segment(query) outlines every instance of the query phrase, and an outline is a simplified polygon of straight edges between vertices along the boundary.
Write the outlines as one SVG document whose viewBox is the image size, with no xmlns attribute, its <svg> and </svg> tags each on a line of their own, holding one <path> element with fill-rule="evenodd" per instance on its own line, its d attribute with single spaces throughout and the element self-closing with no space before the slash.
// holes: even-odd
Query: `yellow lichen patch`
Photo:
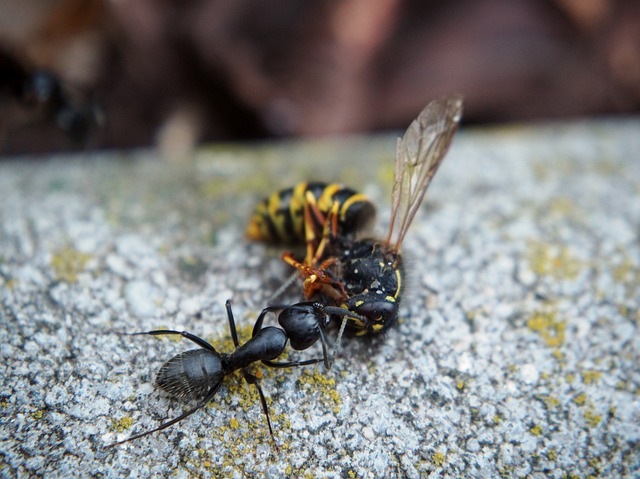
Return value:
<svg viewBox="0 0 640 479">
<path fill-rule="evenodd" d="M 536 425 L 532 427 L 531 426 L 530 431 L 531 433 L 536 436 L 540 436 L 542 433 L 542 429 L 540 425 Z"/>
<path fill-rule="evenodd" d="M 548 205 L 548 212 L 554 215 L 564 217 L 569 217 L 574 215 L 576 209 L 575 207 L 575 203 L 568 198 L 564 197 L 558 197 L 551 200 Z"/>
<path fill-rule="evenodd" d="M 565 356 L 563 352 L 559 349 L 555 348 L 551 353 L 553 356 L 559 363 L 564 364 L 565 360 Z"/>
<path fill-rule="evenodd" d="M 515 467 L 511 465 L 506 465 L 502 466 L 499 472 L 500 476 L 501 477 L 505 478 L 509 478 L 513 477 L 513 473 L 515 469 Z"/>
<path fill-rule="evenodd" d="M 595 427 L 601 422 L 602 418 L 602 416 L 596 414 L 591 411 L 586 411 L 585 414 L 585 419 L 589 425 L 589 426 L 594 427 Z"/>
<path fill-rule="evenodd" d="M 539 334 L 544 340 L 548 346 L 557 348 L 563 344 L 565 339 L 565 324 L 563 321 L 557 320 L 555 312 L 535 312 L 526 324 L 532 330 Z"/>
<path fill-rule="evenodd" d="M 44 411 L 40 409 L 39 409 L 30 413 L 30 415 L 33 419 L 38 420 L 42 418 L 44 414 Z"/>
<path fill-rule="evenodd" d="M 602 374 L 601 372 L 597 371 L 582 371 L 582 376 L 584 384 L 589 385 L 596 382 L 601 378 Z"/>
<path fill-rule="evenodd" d="M 586 403 L 587 399 L 587 397 L 585 393 L 582 393 L 580 394 L 574 398 L 574 402 L 578 405 L 583 405 Z"/>
<path fill-rule="evenodd" d="M 549 176 L 549 169 L 546 163 L 539 161 L 532 161 L 530 164 L 532 171 L 534 177 L 539 181 L 545 181 Z"/>
<path fill-rule="evenodd" d="M 636 269 L 635 265 L 626 257 L 621 263 L 613 267 L 612 271 L 613 279 L 617 282 L 623 282 L 627 281 L 631 279 L 633 274 Z"/>
<path fill-rule="evenodd" d="M 432 460 L 433 464 L 437 467 L 441 467 L 444 463 L 446 459 L 444 454 L 440 452 L 437 452 L 432 455 Z"/>
<path fill-rule="evenodd" d="M 547 452 L 547 456 L 549 460 L 554 461 L 558 460 L 557 459 L 557 451 L 554 449 L 549 449 Z"/>
<path fill-rule="evenodd" d="M 70 283 L 74 283 L 77 282 L 78 274 L 85 270 L 86 265 L 92 257 L 86 253 L 82 253 L 70 247 L 65 247 L 53 253 L 51 264 L 57 279 L 63 281 Z"/>
<path fill-rule="evenodd" d="M 582 268 L 582 262 L 571 255 L 569 250 L 566 246 L 560 245 L 554 245 L 538 242 L 530 242 L 528 257 L 531 271 L 540 276 L 550 275 L 558 279 L 575 279 Z"/>
<path fill-rule="evenodd" d="M 547 396 L 543 398 L 543 399 L 548 409 L 554 408 L 559 406 L 561 401 L 557 398 L 552 396 Z"/>
<path fill-rule="evenodd" d="M 235 430 L 236 429 L 239 427 L 239 423 L 237 419 L 233 418 L 231 418 L 229 422 L 230 427 Z"/>
<path fill-rule="evenodd" d="M 461 380 L 459 380 L 456 384 L 456 388 L 459 390 L 463 390 L 465 386 L 465 382 Z"/>
<path fill-rule="evenodd" d="M 335 388 L 336 383 L 334 379 L 329 377 L 326 375 L 321 373 L 316 369 L 305 369 L 298 379 L 298 383 L 300 387 L 308 386 L 314 390 L 318 390 L 320 394 L 320 400 L 324 407 L 332 409 L 335 414 L 339 413 L 342 400 L 339 394 Z"/>
<path fill-rule="evenodd" d="M 119 432 L 119 433 L 124 431 L 130 429 L 133 424 L 133 419 L 130 417 L 126 416 L 118 420 L 113 420 L 111 425 L 111 429 L 114 431 Z"/>
</svg>

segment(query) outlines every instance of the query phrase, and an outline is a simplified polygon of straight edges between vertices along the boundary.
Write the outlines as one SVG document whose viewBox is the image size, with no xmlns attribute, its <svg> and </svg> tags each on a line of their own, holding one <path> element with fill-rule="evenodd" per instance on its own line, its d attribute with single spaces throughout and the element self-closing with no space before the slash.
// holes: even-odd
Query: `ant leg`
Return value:
<svg viewBox="0 0 640 479">
<path fill-rule="evenodd" d="M 263 309 L 256 322 L 253 329 L 252 334 L 252 338 L 255 337 L 262 328 L 262 326 L 264 319 L 269 312 L 274 312 L 280 310 L 284 310 L 290 306 L 284 305 L 272 305 Z"/>
<path fill-rule="evenodd" d="M 321 344 L 323 352 L 323 357 L 325 368 L 327 370 L 331 369 L 333 362 L 333 355 L 330 361 L 328 358 L 327 353 L 327 344 L 326 339 L 323 332 L 322 333 L 322 328 L 318 330 L 320 336 Z"/>
<path fill-rule="evenodd" d="M 204 349 L 211 350 L 209 351 L 218 352 L 209 343 L 202 339 L 190 333 L 185 331 L 165 330 L 155 330 L 144 332 L 132 333 L 129 335 L 152 335 L 156 336 L 161 335 L 180 335 L 189 340 L 193 342 Z"/>
<path fill-rule="evenodd" d="M 260 398 L 264 413 L 266 417 L 269 430 L 272 440 L 277 451 L 279 452 L 279 449 L 275 439 L 269 415 L 267 402 L 265 396 L 259 383 L 258 378 L 254 375 L 243 369 L 243 374 L 245 379 L 247 383 L 255 385 L 259 393 Z"/>
<path fill-rule="evenodd" d="M 204 400 L 193 408 L 183 413 L 177 417 L 160 425 L 159 427 L 139 434 L 134 435 L 124 440 L 116 442 L 105 447 L 107 448 L 111 448 L 124 443 L 146 436 L 169 427 L 191 415 L 203 407 L 211 401 L 222 385 L 222 381 L 217 382 L 207 394 Z"/>
<path fill-rule="evenodd" d="M 229 326 L 233 342 L 235 347 L 237 348 L 239 347 L 239 343 L 236 330 L 234 318 L 231 306 L 231 300 L 227 300 L 225 304 L 226 309 L 229 323 Z"/>
<path fill-rule="evenodd" d="M 325 336 L 321 329 L 319 329 L 318 332 L 319 333 L 323 351 L 323 357 L 321 358 L 312 359 L 300 361 L 292 361 L 280 362 L 268 360 L 262 360 L 262 363 L 270 367 L 275 368 L 283 368 L 304 366 L 324 362 L 325 368 L 330 369 L 333 361 L 328 359 L 327 348 L 327 344 Z"/>
<path fill-rule="evenodd" d="M 338 335 L 334 345 L 330 360 L 329 359 L 327 369 L 331 368 L 335 360 L 335 358 L 340 347 L 341 340 L 343 336 L 349 318 L 355 319 L 365 325 L 371 324 L 370 322 L 366 317 L 343 308 L 328 306 L 323 306 L 322 311 L 324 314 L 342 316 L 342 320 Z"/>
<path fill-rule="evenodd" d="M 275 368 L 285 368 L 303 366 L 320 363 L 324 361 L 326 364 L 326 360 L 323 358 L 316 358 L 318 359 L 313 359 L 301 361 L 280 362 L 276 362 L 268 360 L 263 360 L 262 363 L 270 367 Z"/>
<path fill-rule="evenodd" d="M 327 367 L 329 368 L 333 365 L 337 352 L 339 349 L 341 340 L 348 320 L 348 316 L 344 314 L 343 319 L 341 325 L 332 353 L 330 361 L 330 366 Z"/>
<path fill-rule="evenodd" d="M 322 310 L 325 314 L 341 316 L 346 317 L 353 319 L 357 323 L 363 325 L 364 328 L 368 328 L 371 323 L 369 319 L 362 315 L 349 310 L 344 308 L 329 306 L 323 306 Z"/>
</svg>

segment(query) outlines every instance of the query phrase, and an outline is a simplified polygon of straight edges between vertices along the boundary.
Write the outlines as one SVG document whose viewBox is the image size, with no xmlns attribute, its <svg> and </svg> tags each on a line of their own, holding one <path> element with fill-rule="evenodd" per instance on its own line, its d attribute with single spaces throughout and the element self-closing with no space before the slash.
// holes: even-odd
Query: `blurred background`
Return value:
<svg viewBox="0 0 640 479">
<path fill-rule="evenodd" d="M 427 102 L 439 95 L 460 91 L 465 97 L 465 123 L 490 123 L 638 113 L 640 109 L 640 1 L 631 0 L 299 0 L 0 0 L 0 154 L 158 145 L 166 152 L 187 152 L 196 144 L 216 140 L 240 140 L 405 128 Z"/>
</svg>

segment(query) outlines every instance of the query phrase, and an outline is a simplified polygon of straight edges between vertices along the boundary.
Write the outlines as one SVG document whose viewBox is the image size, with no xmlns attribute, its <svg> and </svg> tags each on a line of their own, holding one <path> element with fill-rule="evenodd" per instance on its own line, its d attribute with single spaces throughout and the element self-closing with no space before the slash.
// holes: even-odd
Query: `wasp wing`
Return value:
<svg viewBox="0 0 640 479">
<path fill-rule="evenodd" d="M 403 137 L 398 139 L 396 153 L 392 199 L 391 219 L 387 244 L 398 250 L 415 215 L 422 202 L 428 186 L 445 156 L 462 115 L 462 96 L 452 95 L 435 100 L 429 103 L 407 129 Z M 396 240 L 392 241 L 393 230 L 397 231 Z"/>
</svg>

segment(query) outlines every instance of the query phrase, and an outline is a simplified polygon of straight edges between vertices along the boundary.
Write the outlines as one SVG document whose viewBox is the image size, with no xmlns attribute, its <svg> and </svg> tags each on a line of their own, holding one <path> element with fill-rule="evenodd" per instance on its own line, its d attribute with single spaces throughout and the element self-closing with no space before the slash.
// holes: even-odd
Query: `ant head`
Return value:
<svg viewBox="0 0 640 479">
<path fill-rule="evenodd" d="M 314 344 L 319 339 L 321 334 L 320 329 L 325 326 L 328 319 L 325 314 L 312 303 L 301 303 L 285 309 L 281 312 L 278 318 L 279 323 L 285 331 L 288 337 L 292 348 L 296 350 L 305 350 Z"/>
</svg>

